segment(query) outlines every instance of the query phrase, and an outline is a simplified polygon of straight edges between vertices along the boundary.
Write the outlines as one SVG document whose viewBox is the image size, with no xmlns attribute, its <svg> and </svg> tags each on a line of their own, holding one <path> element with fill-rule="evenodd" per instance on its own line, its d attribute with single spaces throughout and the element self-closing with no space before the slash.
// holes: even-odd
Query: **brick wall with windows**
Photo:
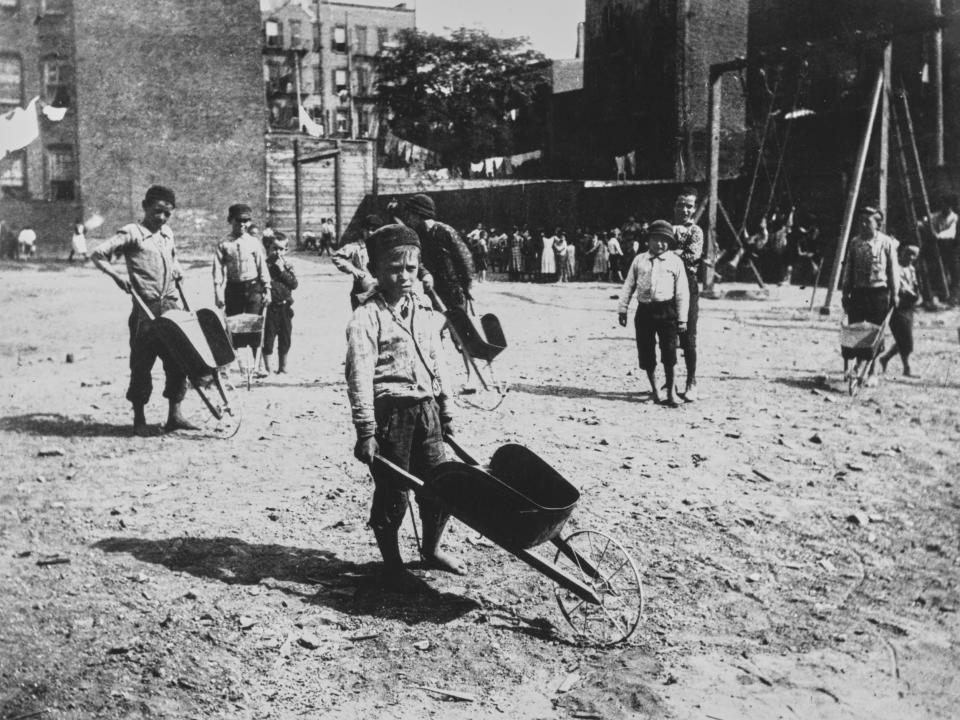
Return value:
<svg viewBox="0 0 960 720">
<path fill-rule="evenodd" d="M 264 141 L 265 119 L 262 57 L 259 51 L 263 36 L 258 0 L 154 0 L 148 8 L 128 0 L 76 0 L 76 77 L 80 122 L 77 147 L 85 211 L 101 213 L 106 219 L 102 235 L 139 216 L 143 193 L 154 182 L 171 186 L 179 199 L 172 223 L 180 245 L 206 250 L 228 229 L 225 219 L 227 205 L 242 201 L 253 205 L 255 217 L 262 217 L 266 182 Z"/>
</svg>

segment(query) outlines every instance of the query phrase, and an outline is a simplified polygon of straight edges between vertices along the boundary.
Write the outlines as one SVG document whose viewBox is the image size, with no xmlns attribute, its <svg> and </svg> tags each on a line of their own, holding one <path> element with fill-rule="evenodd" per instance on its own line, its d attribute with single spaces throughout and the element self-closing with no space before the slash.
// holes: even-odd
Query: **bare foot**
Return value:
<svg viewBox="0 0 960 720">
<path fill-rule="evenodd" d="M 197 426 L 194 425 L 186 420 L 181 416 L 176 416 L 169 418 L 163 428 L 167 432 L 172 432 L 180 430 L 198 430 Z"/>
<path fill-rule="evenodd" d="M 426 566 L 433 569 L 458 575 L 464 575 L 464 570 L 460 564 L 456 562 L 453 558 L 441 551 L 437 551 L 431 556 L 424 556 L 423 561 Z"/>
</svg>

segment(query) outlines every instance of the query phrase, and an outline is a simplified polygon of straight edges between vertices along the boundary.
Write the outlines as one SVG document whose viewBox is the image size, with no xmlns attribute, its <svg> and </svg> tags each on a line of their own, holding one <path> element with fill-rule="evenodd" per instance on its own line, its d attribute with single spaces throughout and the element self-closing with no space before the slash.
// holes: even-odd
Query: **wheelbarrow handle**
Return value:
<svg viewBox="0 0 960 720">
<path fill-rule="evenodd" d="M 175 281 L 176 286 L 183 304 L 185 310 L 189 312 L 190 308 L 183 289 L 181 279 L 177 278 Z"/>
<path fill-rule="evenodd" d="M 135 289 L 131 285 L 129 292 L 137 304 L 147 317 L 151 321 L 155 320 L 155 317 L 143 299 L 139 295 Z"/>
<path fill-rule="evenodd" d="M 475 459 L 462 447 L 454 439 L 451 434 L 444 434 L 443 438 L 445 441 L 459 458 L 465 463 L 474 466 L 478 466 L 479 462 Z"/>
<path fill-rule="evenodd" d="M 379 454 L 376 454 L 371 464 L 371 468 L 378 466 L 382 469 L 396 476 L 402 483 L 415 492 L 422 490 L 424 486 L 424 482 Z"/>
<path fill-rule="evenodd" d="M 431 290 L 426 293 L 431 299 L 434 305 L 439 312 L 444 313 L 448 310 L 438 295 L 435 290 Z"/>
</svg>

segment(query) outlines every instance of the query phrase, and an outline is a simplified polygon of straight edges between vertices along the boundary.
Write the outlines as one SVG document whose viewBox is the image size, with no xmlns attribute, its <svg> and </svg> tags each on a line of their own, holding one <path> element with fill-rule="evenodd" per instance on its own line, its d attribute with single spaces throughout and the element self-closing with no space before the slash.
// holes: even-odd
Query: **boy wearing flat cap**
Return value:
<svg viewBox="0 0 960 720">
<path fill-rule="evenodd" d="M 259 315 L 270 302 L 270 291 L 271 279 L 262 242 L 251 234 L 252 212 L 250 206 L 245 204 L 234 204 L 229 207 L 227 220 L 232 230 L 216 247 L 213 260 L 213 282 L 216 307 L 225 309 L 226 316 L 248 313 Z M 250 347 L 254 357 L 260 344 L 260 333 L 234 334 L 232 341 L 235 348 Z"/>
<path fill-rule="evenodd" d="M 647 234 L 648 250 L 635 258 L 630 267 L 622 289 L 618 307 L 618 319 L 621 326 L 627 326 L 627 313 L 632 294 L 637 293 L 638 305 L 634 321 L 639 365 L 646 373 L 651 387 L 651 396 L 655 403 L 662 404 L 655 377 L 656 365 L 656 344 L 659 339 L 661 359 L 664 369 L 667 396 L 664 405 L 676 407 L 674 375 L 679 333 L 686 329 L 689 311 L 690 295 L 686 266 L 677 254 L 666 251 L 675 238 L 673 225 L 665 220 L 658 220 L 651 224 Z"/>
<path fill-rule="evenodd" d="M 425 289 L 429 292 L 432 288 L 447 308 L 459 307 L 467 310 L 467 303 L 471 299 L 471 290 L 474 272 L 474 266 L 471 252 L 454 228 L 436 219 L 436 209 L 433 199 L 424 194 L 417 194 L 405 201 L 401 211 L 404 224 L 416 231 L 421 245 L 422 265 L 430 277 L 422 277 Z"/>
<path fill-rule="evenodd" d="M 94 250 L 90 257 L 95 266 L 110 277 L 126 293 L 136 292 L 156 318 L 164 312 L 180 307 L 177 284 L 182 278 L 182 272 L 178 261 L 172 232 L 167 224 L 176 204 L 174 191 L 162 186 L 152 186 L 147 191 L 142 204 L 144 215 L 141 221 L 123 226 L 117 233 Z M 197 429 L 182 417 L 180 406 L 186 392 L 186 376 L 154 332 L 153 323 L 134 300 L 128 323 L 130 334 L 130 380 L 126 396 L 133 406 L 133 433 L 143 436 L 149 433 L 145 418 L 145 406 L 152 392 L 151 372 L 157 357 L 161 358 L 166 379 L 163 395 L 169 402 L 168 418 L 164 427 L 167 431 Z M 128 278 L 121 277 L 111 266 L 112 259 L 124 257 Z"/>
<path fill-rule="evenodd" d="M 852 239 L 843 270 L 842 289 L 842 304 L 851 324 L 864 321 L 883 326 L 888 310 L 898 304 L 900 273 L 895 240 L 879 230 L 884 216 L 878 209 L 870 206 L 863 206 L 858 213 L 859 228 L 857 236 Z M 870 362 L 867 381 L 869 387 L 877 384 L 872 348 L 842 348 L 845 375 L 851 359 Z M 882 339 L 879 352 L 883 351 Z"/>
<path fill-rule="evenodd" d="M 419 477 L 427 477 L 436 466 L 445 461 L 443 434 L 451 433 L 451 405 L 441 361 L 439 333 L 443 320 L 414 289 L 420 262 L 420 241 L 415 231 L 402 225 L 391 223 L 370 234 L 366 243 L 378 287 L 354 313 L 347 327 L 346 377 L 353 421 L 357 435 L 354 457 L 370 465 L 378 454 Z M 370 466 L 375 486 L 369 522 L 384 560 L 385 573 L 390 581 L 403 581 L 407 576 L 398 546 L 398 532 L 407 508 L 407 491 L 391 477 Z M 436 549 L 449 516 L 430 501 L 417 497 L 423 528 L 422 558 L 432 568 L 460 574 L 462 570 L 455 561 Z"/>
</svg>

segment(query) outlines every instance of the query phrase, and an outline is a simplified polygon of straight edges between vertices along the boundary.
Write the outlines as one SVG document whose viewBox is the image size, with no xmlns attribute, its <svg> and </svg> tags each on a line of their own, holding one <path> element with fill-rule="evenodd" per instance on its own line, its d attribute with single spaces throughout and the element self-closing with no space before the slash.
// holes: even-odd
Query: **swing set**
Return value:
<svg viewBox="0 0 960 720">
<path fill-rule="evenodd" d="M 709 83 L 709 130 L 707 257 L 716 259 L 718 216 L 722 218 L 735 243 L 734 267 L 745 260 L 759 286 L 764 288 L 764 279 L 748 253 L 747 220 L 756 216 L 754 206 L 765 183 L 766 201 L 760 216 L 763 231 L 766 219 L 786 200 L 788 208 L 796 207 L 785 166 L 794 120 L 813 113 L 802 105 L 810 87 L 808 56 L 819 46 L 862 46 L 866 43 L 882 43 L 883 62 L 874 82 L 866 128 L 861 137 L 853 178 L 848 189 L 840 237 L 826 297 L 820 314 L 828 315 L 838 283 L 850 235 L 877 116 L 881 117 L 878 171 L 879 208 L 886 214 L 888 187 L 891 119 L 895 131 L 901 193 L 917 244 L 924 249 L 918 269 L 923 280 L 931 288 L 930 275 L 947 292 L 946 276 L 937 246 L 929 230 L 918 220 L 931 217 L 929 200 L 914 131 L 907 93 L 901 80 L 895 93 L 891 89 L 892 40 L 897 36 L 939 31 L 945 23 L 941 15 L 929 21 L 889 32 L 856 32 L 816 43 L 808 42 L 796 48 L 785 47 L 762 58 L 767 61 L 779 60 L 794 67 L 792 100 L 786 107 L 779 101 L 791 88 L 784 89 L 789 72 L 777 73 L 771 89 L 765 68 L 757 68 L 766 100 L 766 111 L 761 130 L 752 129 L 757 151 L 749 179 L 742 218 L 736 224 L 718 196 L 719 174 L 722 80 L 727 73 L 737 73 L 742 89 L 746 93 L 745 72 L 753 66 L 744 57 L 710 66 Z M 705 280 L 705 291 L 712 291 L 716 269 L 708 264 Z M 810 304 L 812 312 L 823 266 L 823 260 L 817 269 Z M 793 217 L 792 210 L 781 231 L 791 232 Z M 914 190 L 919 187 L 922 204 L 918 205 Z M 772 153 L 774 162 L 767 162 Z"/>
</svg>

